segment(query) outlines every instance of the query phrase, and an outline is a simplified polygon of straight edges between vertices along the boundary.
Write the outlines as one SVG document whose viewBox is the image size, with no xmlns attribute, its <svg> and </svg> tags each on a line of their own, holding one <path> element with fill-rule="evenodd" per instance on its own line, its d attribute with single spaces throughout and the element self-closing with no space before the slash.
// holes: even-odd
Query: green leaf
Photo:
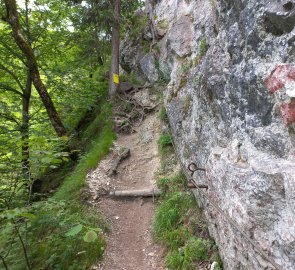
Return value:
<svg viewBox="0 0 295 270">
<path fill-rule="evenodd" d="M 102 231 L 102 229 L 100 228 L 95 228 L 91 227 L 90 229 L 88 226 L 88 229 L 96 232 L 101 233 Z"/>
<path fill-rule="evenodd" d="M 1 218 L 14 219 L 17 215 L 16 211 L 14 210 L 9 210 L 2 212 L 0 216 Z"/>
<path fill-rule="evenodd" d="M 97 233 L 92 230 L 90 231 L 89 231 L 84 235 L 83 240 L 86 242 L 91 243 L 89 242 L 94 242 L 98 237 Z"/>
<path fill-rule="evenodd" d="M 83 226 L 80 224 L 72 228 L 65 234 L 68 238 L 70 236 L 74 236 L 76 235 L 82 230 Z"/>
<path fill-rule="evenodd" d="M 20 213 L 18 214 L 17 215 L 17 216 L 24 217 L 30 219 L 35 219 L 36 217 L 37 216 L 31 213 Z"/>
<path fill-rule="evenodd" d="M 54 164 L 61 164 L 62 162 L 62 160 L 60 159 L 54 158 L 54 160 L 53 158 L 51 162 Z"/>
<path fill-rule="evenodd" d="M 50 164 L 52 160 L 53 159 L 49 157 L 45 157 L 41 159 L 41 162 L 46 164 Z"/>
</svg>

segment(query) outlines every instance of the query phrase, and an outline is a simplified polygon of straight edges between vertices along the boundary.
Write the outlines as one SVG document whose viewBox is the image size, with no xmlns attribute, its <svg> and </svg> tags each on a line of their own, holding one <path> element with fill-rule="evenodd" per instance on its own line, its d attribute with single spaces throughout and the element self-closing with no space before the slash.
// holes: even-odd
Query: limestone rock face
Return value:
<svg viewBox="0 0 295 270">
<path fill-rule="evenodd" d="M 238 0 L 198 0 L 194 1 L 176 0 L 156 1 L 151 11 L 156 25 L 166 26 L 158 42 L 159 51 L 159 67 L 163 73 L 169 72 L 171 79 L 167 87 L 165 103 L 173 134 L 182 163 L 187 165 L 192 161 L 207 171 L 195 173 L 194 180 L 200 184 L 207 184 L 206 198 L 199 193 L 199 202 L 203 206 L 208 219 L 210 232 L 216 241 L 226 269 L 237 270 L 279 269 L 290 270 L 295 269 L 295 94 L 295 58 L 294 1 Z M 235 222 L 235 227 L 228 219 Z"/>
<path fill-rule="evenodd" d="M 295 5 L 294 1 L 270 1 L 266 7 L 265 14 L 265 22 L 268 31 L 276 35 L 280 35 L 281 34 L 290 32 L 293 30 L 295 22 Z"/>
<path fill-rule="evenodd" d="M 191 20 L 188 16 L 181 16 L 172 26 L 170 30 L 169 30 L 167 43 L 169 44 L 170 48 L 177 56 L 182 57 L 189 55 L 191 52 L 192 43 L 193 35 L 193 28 Z"/>
<path fill-rule="evenodd" d="M 140 64 L 141 70 L 144 75 L 149 82 L 153 83 L 157 81 L 158 79 L 158 73 L 156 69 L 155 62 L 155 58 L 153 53 L 148 53 L 140 60 Z"/>
<path fill-rule="evenodd" d="M 144 54 L 140 46 L 137 41 L 132 40 L 128 37 L 125 39 L 129 41 L 127 42 L 122 42 L 120 46 L 120 65 L 125 71 L 129 73 L 135 70 L 139 70 L 139 63 L 140 59 L 144 56 Z"/>
</svg>

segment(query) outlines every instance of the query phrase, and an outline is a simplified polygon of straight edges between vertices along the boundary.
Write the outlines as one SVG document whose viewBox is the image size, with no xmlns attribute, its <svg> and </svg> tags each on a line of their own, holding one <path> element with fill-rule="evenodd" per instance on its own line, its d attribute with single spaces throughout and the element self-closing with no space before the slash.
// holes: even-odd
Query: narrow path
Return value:
<svg viewBox="0 0 295 270">
<path fill-rule="evenodd" d="M 111 231 L 107 238 L 107 245 L 105 254 L 105 258 L 101 265 L 95 267 L 92 269 L 107 270 L 158 270 L 165 269 L 162 256 L 163 250 L 152 241 L 151 230 L 151 226 L 154 214 L 155 206 L 152 198 L 119 199 L 100 196 L 96 193 L 103 193 L 104 190 L 113 189 L 119 190 L 124 189 L 141 189 L 155 187 L 154 178 L 154 174 L 158 170 L 160 162 L 157 151 L 157 141 L 159 133 L 159 121 L 155 115 L 149 115 L 137 129 L 136 133 L 128 135 L 120 135 L 116 142 L 114 151 L 105 158 L 99 165 L 97 169 L 88 175 L 88 182 L 92 196 L 92 203 L 96 204 L 100 210 L 109 222 Z M 111 165 L 115 155 L 121 147 L 126 147 L 130 149 L 131 156 L 122 162 L 118 169 L 118 174 L 112 177 L 107 177 L 107 172 Z"/>
</svg>

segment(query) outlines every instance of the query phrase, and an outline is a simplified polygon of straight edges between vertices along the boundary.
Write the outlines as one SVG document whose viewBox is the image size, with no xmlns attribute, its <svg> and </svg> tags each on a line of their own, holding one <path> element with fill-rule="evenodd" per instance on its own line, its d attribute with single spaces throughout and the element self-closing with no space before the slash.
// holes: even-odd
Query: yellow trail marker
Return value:
<svg viewBox="0 0 295 270">
<path fill-rule="evenodd" d="M 119 75 L 114 73 L 113 76 L 113 81 L 115 84 L 119 84 Z"/>
</svg>

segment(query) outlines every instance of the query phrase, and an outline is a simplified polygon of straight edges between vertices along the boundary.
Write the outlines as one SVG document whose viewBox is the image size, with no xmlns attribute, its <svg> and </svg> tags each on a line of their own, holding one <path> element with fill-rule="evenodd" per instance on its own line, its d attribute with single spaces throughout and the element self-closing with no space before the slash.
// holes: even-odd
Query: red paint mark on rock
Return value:
<svg viewBox="0 0 295 270">
<path fill-rule="evenodd" d="M 289 103 L 285 103 L 280 106 L 280 110 L 285 124 L 289 125 L 295 122 L 295 99 L 294 99 Z"/>
<path fill-rule="evenodd" d="M 288 79 L 291 80 L 295 80 L 295 69 L 293 66 L 293 68 L 288 74 Z"/>
<path fill-rule="evenodd" d="M 279 65 L 273 70 L 269 76 L 265 78 L 264 83 L 265 85 L 271 93 L 274 93 L 285 85 L 287 81 L 291 81 L 295 80 L 295 67 L 291 65 L 285 64 L 287 65 Z"/>
</svg>

